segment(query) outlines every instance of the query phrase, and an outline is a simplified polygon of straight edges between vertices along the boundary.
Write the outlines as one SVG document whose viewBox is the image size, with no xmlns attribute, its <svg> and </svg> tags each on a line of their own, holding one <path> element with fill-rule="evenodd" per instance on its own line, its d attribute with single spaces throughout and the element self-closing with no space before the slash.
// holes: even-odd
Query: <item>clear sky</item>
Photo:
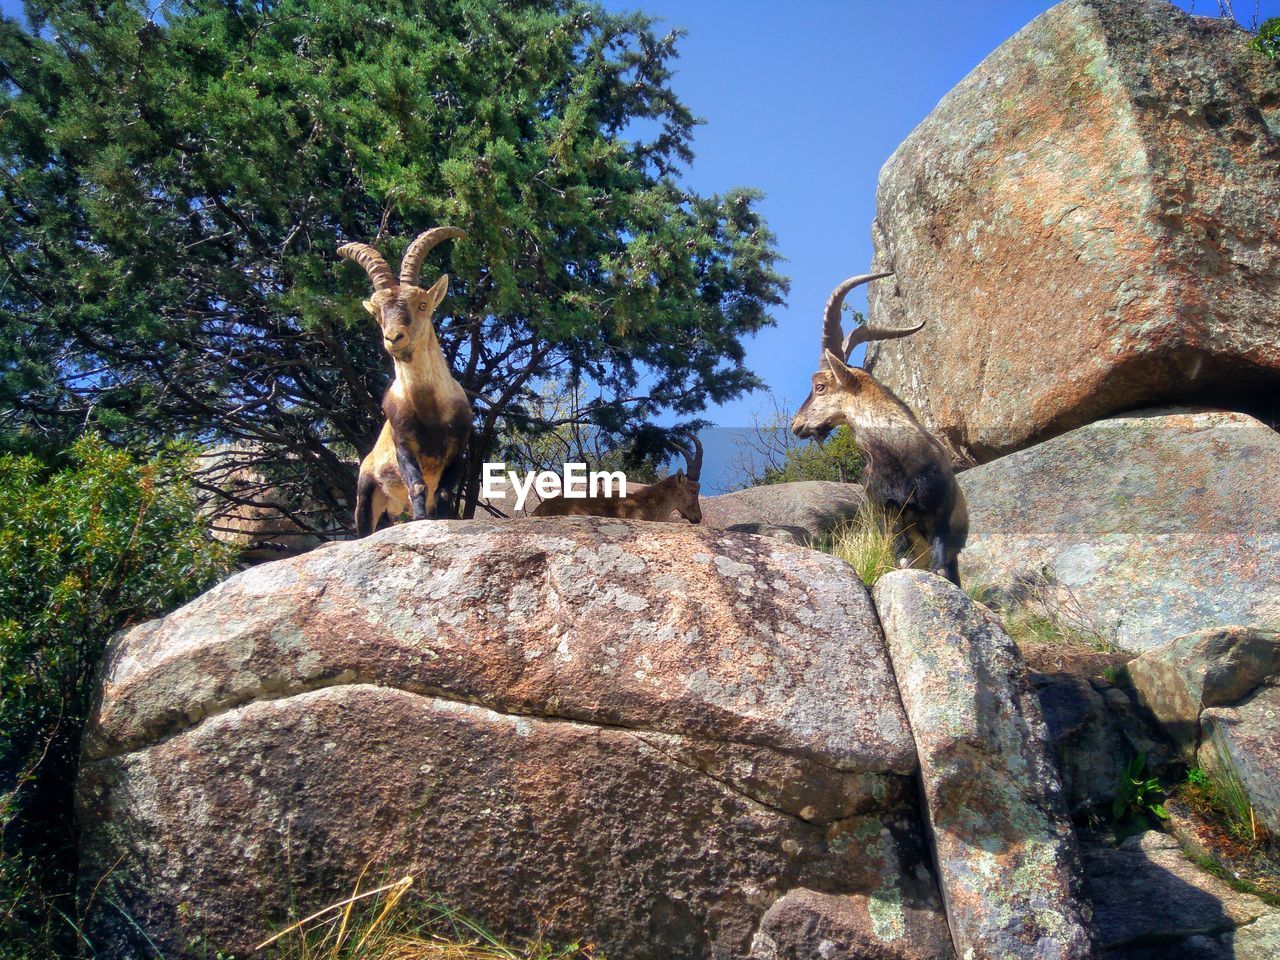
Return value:
<svg viewBox="0 0 1280 960">
<path fill-rule="evenodd" d="M 788 305 L 777 311 L 778 325 L 758 335 L 747 344 L 747 363 L 791 408 L 803 401 L 818 351 L 820 310 L 831 288 L 848 275 L 866 270 L 872 260 L 871 228 L 879 169 L 904 138 L 961 79 L 1002 42 L 1052 5 L 1051 0 L 640 0 L 604 0 L 610 10 L 643 10 L 689 32 L 680 44 L 674 89 L 695 114 L 707 121 L 695 134 L 695 161 L 686 179 L 699 192 L 717 192 L 736 185 L 756 186 L 767 194 L 762 207 L 787 262 L 780 266 L 792 281 Z M 752 411 L 769 407 L 757 394 L 710 411 L 709 418 L 726 427 L 750 426 Z M 1178 6 L 1196 13 L 1218 15 L 1217 0 L 1180 0 Z M 1235 13 L 1244 21 L 1254 17 L 1253 0 L 1234 0 Z M 1260 18 L 1280 15 L 1280 0 L 1259 0 Z M 866 301 L 861 289 L 848 300 L 861 310 Z"/>
</svg>

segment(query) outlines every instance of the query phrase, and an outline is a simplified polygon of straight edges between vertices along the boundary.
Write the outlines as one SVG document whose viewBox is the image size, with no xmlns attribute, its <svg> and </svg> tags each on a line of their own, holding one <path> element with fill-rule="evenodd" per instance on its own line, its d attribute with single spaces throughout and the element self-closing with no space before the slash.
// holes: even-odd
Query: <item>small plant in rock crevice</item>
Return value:
<svg viewBox="0 0 1280 960">
<path fill-rule="evenodd" d="M 1156 827 L 1160 822 L 1168 819 L 1169 815 L 1163 804 L 1165 795 L 1157 778 L 1146 776 L 1146 754 L 1138 754 L 1129 764 L 1120 779 L 1112 807 L 1112 815 L 1121 831 L 1128 834 L 1139 832 Z"/>
<path fill-rule="evenodd" d="M 1215 737 L 1215 744 L 1218 761 L 1207 768 L 1196 766 L 1188 771 L 1186 780 L 1177 791 L 1178 798 L 1201 817 L 1220 826 L 1232 840 L 1252 849 L 1267 842 L 1269 837 L 1264 825 L 1259 823 L 1252 803 L 1224 746 Z"/>
</svg>

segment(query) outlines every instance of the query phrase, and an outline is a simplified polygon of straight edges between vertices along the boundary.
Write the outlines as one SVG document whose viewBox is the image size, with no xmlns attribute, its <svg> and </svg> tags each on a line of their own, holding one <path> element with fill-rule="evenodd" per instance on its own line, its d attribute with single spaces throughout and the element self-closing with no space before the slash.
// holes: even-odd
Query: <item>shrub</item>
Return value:
<svg viewBox="0 0 1280 960">
<path fill-rule="evenodd" d="M 0 853 L 0 958 L 54 956 L 76 937 L 69 896 L 75 865 L 75 839 L 72 801 L 81 730 L 88 711 L 105 642 L 112 632 L 158 614 L 191 597 L 225 574 L 229 567 L 228 549 L 207 538 L 190 484 L 190 460 L 186 452 L 170 448 L 142 462 L 90 435 L 72 445 L 63 467 L 51 470 L 32 457 L 0 456 Z"/>
<path fill-rule="evenodd" d="M 1273 17 L 1263 22 L 1255 35 L 1248 45 L 1252 49 L 1275 61 L 1280 57 L 1280 17 Z"/>
<path fill-rule="evenodd" d="M 768 466 L 756 482 L 766 484 L 813 480 L 824 480 L 850 483 L 857 482 L 863 469 L 864 459 L 856 444 L 851 430 L 842 426 L 833 433 L 828 441 L 822 444 L 808 443 L 787 449 L 781 468 Z"/>
</svg>

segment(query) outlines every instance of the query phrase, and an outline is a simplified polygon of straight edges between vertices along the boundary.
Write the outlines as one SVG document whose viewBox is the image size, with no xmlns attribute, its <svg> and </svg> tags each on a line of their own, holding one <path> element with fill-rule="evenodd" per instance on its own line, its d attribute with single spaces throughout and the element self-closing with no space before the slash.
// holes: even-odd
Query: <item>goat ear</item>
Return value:
<svg viewBox="0 0 1280 960">
<path fill-rule="evenodd" d="M 362 303 L 363 308 L 371 315 L 375 317 L 378 315 L 372 301 L 365 299 Z"/>
<path fill-rule="evenodd" d="M 827 365 L 839 385 L 843 388 L 854 390 L 858 385 L 856 376 L 850 367 L 840 358 L 830 350 L 825 350 L 824 354 Z"/>
<path fill-rule="evenodd" d="M 428 309 L 433 313 L 447 293 L 449 286 L 449 276 L 446 274 L 440 277 L 436 282 L 428 291 L 428 296 L 427 301 L 429 305 Z"/>
</svg>

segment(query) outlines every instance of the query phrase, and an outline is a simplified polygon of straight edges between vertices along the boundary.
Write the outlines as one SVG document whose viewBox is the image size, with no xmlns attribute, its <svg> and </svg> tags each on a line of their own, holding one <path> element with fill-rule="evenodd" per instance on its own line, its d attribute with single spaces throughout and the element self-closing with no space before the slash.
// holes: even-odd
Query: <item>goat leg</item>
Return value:
<svg viewBox="0 0 1280 960">
<path fill-rule="evenodd" d="M 397 461 L 402 478 L 408 491 L 412 520 L 428 520 L 428 488 L 416 455 L 407 444 L 396 444 Z"/>
</svg>

